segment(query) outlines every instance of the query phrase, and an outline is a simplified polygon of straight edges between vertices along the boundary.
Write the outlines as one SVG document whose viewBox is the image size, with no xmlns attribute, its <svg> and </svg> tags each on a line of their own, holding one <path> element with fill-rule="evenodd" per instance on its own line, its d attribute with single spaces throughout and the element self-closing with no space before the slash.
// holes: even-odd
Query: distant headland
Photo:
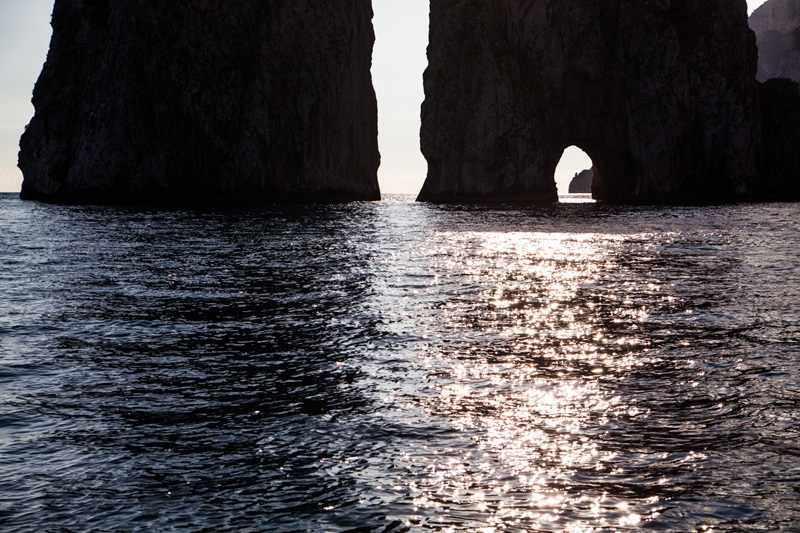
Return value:
<svg viewBox="0 0 800 533">
<path fill-rule="evenodd" d="M 429 58 L 422 115 L 421 145 L 429 170 L 419 200 L 439 202 L 556 202 L 554 171 L 564 149 L 574 144 L 591 156 L 594 167 L 593 194 L 599 200 L 617 203 L 680 203 L 800 199 L 800 90 L 793 80 L 757 81 L 758 53 L 755 36 L 748 26 L 746 0 L 583 0 L 465 0 L 431 3 Z M 24 176 L 22 198 L 66 202 L 167 201 L 177 199 L 292 201 L 378 199 L 377 106 L 370 73 L 374 37 L 370 2 L 285 3 L 260 1 L 155 3 L 55 1 L 51 50 L 33 95 L 36 113 L 21 140 L 19 164 Z M 755 12 L 796 8 L 797 1 L 771 0 Z"/>
<path fill-rule="evenodd" d="M 579 173 L 576 173 L 570 183 L 567 191 L 572 194 L 587 194 L 592 192 L 592 186 L 594 174 L 592 169 L 586 169 Z"/>
</svg>

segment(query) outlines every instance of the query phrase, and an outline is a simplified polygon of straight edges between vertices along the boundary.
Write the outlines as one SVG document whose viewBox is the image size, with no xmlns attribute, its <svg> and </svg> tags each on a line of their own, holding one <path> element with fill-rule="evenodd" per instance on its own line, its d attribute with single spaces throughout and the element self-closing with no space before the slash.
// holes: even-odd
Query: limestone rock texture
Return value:
<svg viewBox="0 0 800 533">
<path fill-rule="evenodd" d="M 19 164 L 24 176 L 22 198 L 72 202 L 162 200 L 189 198 L 259 200 L 333 200 L 378 199 L 377 105 L 370 72 L 374 39 L 371 3 L 348 0 L 304 1 L 270 0 L 238 0 L 232 3 L 206 0 L 56 0 L 52 17 L 53 35 L 48 58 L 34 90 L 35 115 L 21 140 Z"/>
<path fill-rule="evenodd" d="M 772 78 L 785 78 L 800 82 L 800 0 L 768 0 L 752 13 L 749 20 L 749 25 L 756 35 L 759 51 L 759 57 L 757 77 L 759 81 L 765 81 Z"/>
<path fill-rule="evenodd" d="M 569 185 L 568 192 L 572 194 L 587 194 L 592 192 L 592 186 L 594 174 L 592 169 L 587 169 L 579 173 L 576 173 Z"/>
<path fill-rule="evenodd" d="M 565 147 L 575 145 L 591 156 L 595 170 L 594 197 L 608 202 L 718 202 L 752 198 L 760 139 L 759 89 L 756 82 L 757 52 L 754 34 L 748 30 L 746 0 L 451 0 L 431 2 L 429 65 L 424 77 L 426 98 L 422 108 L 421 148 L 428 162 L 428 177 L 418 198 L 423 201 L 504 201 L 549 202 L 558 200 L 553 175 Z"/>
</svg>

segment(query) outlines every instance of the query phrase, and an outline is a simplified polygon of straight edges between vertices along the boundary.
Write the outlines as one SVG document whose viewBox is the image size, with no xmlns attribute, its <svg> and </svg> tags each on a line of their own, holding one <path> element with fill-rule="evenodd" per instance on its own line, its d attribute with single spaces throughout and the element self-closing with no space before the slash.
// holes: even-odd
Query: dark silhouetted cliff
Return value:
<svg viewBox="0 0 800 533">
<path fill-rule="evenodd" d="M 760 85 L 762 117 L 762 139 L 759 156 L 759 168 L 762 178 L 755 186 L 756 197 L 771 200 L 800 200 L 800 87 L 797 82 L 786 79 L 772 79 Z"/>
<path fill-rule="evenodd" d="M 21 141 L 19 164 L 24 174 L 22 197 L 61 201 L 107 201 L 166 200 L 198 197 L 211 199 L 316 200 L 378 199 L 379 193 L 376 175 L 378 164 L 376 102 L 370 75 L 373 40 L 370 3 L 345 0 L 302 2 L 239 0 L 235 2 L 126 0 L 56 0 L 53 16 L 53 35 L 49 55 L 33 95 L 36 114 Z"/>
</svg>

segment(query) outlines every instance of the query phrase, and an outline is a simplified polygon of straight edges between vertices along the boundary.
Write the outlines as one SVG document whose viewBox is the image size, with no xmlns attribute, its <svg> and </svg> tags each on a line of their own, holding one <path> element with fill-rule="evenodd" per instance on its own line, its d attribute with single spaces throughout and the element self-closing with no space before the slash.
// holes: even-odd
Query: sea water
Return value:
<svg viewBox="0 0 800 533">
<path fill-rule="evenodd" d="M 430 205 L 395 196 L 376 203 L 241 208 L 164 208 L 47 205 L 0 195 L 0 528 L 4 531 L 452 531 L 800 531 L 800 203 L 695 207 L 613 207 L 580 202 L 549 207 Z"/>
</svg>

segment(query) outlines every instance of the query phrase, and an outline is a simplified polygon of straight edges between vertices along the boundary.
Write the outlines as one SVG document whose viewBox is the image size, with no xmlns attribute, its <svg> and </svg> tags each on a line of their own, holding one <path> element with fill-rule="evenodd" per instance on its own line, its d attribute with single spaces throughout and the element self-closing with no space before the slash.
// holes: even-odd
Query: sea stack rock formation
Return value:
<svg viewBox="0 0 800 533">
<path fill-rule="evenodd" d="M 419 199 L 425 201 L 506 201 L 550 202 L 558 200 L 553 174 L 564 149 L 575 144 L 591 157 L 595 168 L 594 197 L 609 202 L 714 202 L 752 198 L 760 138 L 759 90 L 756 82 L 757 52 L 754 35 L 748 30 L 746 0 L 458 0 L 431 3 L 429 65 L 424 78 L 426 97 L 422 111 L 421 147 L 430 169 Z"/>
<path fill-rule="evenodd" d="M 756 34 L 759 51 L 758 73 L 757 77 L 759 81 L 765 81 L 772 78 L 785 78 L 800 82 L 800 0 L 769 0 L 754 11 L 749 20 L 749 25 Z"/>
<path fill-rule="evenodd" d="M 370 73 L 374 38 L 370 3 L 345 0 L 310 2 L 239 0 L 234 2 L 125 0 L 56 0 L 52 19 L 53 35 L 48 58 L 34 92 L 35 115 L 22 138 L 19 163 L 24 175 L 22 198 L 72 202 L 192 199 L 331 200 L 378 199 L 377 106 Z"/>
</svg>

